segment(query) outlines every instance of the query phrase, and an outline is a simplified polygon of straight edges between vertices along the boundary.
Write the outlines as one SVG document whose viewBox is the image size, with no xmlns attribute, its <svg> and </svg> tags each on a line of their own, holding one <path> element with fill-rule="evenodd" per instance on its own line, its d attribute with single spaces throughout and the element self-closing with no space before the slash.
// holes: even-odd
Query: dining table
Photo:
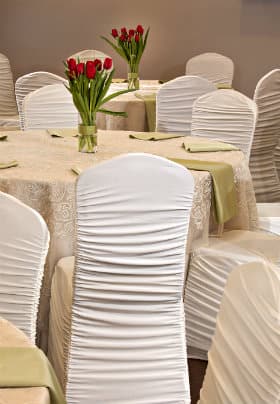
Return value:
<svg viewBox="0 0 280 404">
<path fill-rule="evenodd" d="M 189 159 L 225 162 L 231 165 L 233 169 L 237 200 L 237 214 L 223 225 L 225 229 L 235 229 L 256 230 L 258 219 L 254 191 L 251 176 L 245 157 L 241 151 L 228 151 L 189 153 L 182 146 L 182 141 L 190 138 L 188 136 L 156 141 L 147 141 L 130 138 L 136 132 L 111 130 L 98 130 L 98 152 L 93 154 L 78 152 L 78 140 L 75 136 L 52 137 L 47 130 L 22 131 L 6 132 L 7 138 L 0 142 L 0 163 L 16 161 L 18 165 L 5 169 L 0 169 L 0 191 L 5 192 L 12 195 L 36 210 L 40 213 L 46 222 L 50 233 L 50 240 L 49 251 L 46 262 L 40 302 L 38 322 L 38 345 L 47 352 L 48 336 L 48 325 L 50 294 L 52 277 L 56 263 L 62 257 L 74 255 L 75 247 L 75 188 L 78 174 L 83 170 L 124 153 L 148 153 L 172 159 Z M 191 171 L 194 179 L 195 188 L 189 228 L 187 250 L 191 251 L 198 245 L 207 244 L 210 230 L 214 233 L 217 229 L 211 208 L 212 188 L 211 175 L 206 171 Z M 207 139 L 197 138 L 196 141 L 200 143 L 207 142 Z"/>
</svg>

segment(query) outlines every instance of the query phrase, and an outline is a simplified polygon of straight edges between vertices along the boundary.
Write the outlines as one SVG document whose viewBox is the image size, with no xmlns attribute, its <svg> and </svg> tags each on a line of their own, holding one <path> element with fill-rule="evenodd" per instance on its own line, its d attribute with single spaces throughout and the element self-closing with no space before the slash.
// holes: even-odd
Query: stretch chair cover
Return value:
<svg viewBox="0 0 280 404">
<path fill-rule="evenodd" d="M 191 128 L 192 112 L 193 105 L 196 99 L 205 94 L 216 90 L 216 87 L 212 83 L 205 79 L 194 76 L 181 76 L 162 85 L 157 93 L 156 106 L 156 127 L 158 132 L 182 133 L 186 135 L 190 135 Z"/>
<path fill-rule="evenodd" d="M 33 129 L 66 128 L 78 127 L 78 113 L 73 103 L 71 94 L 68 91 L 63 84 L 56 84 L 52 85 L 46 86 L 34 91 L 26 96 L 23 103 L 24 130 Z"/>
<path fill-rule="evenodd" d="M 30 93 L 38 89 L 47 85 L 57 84 L 66 82 L 66 80 L 59 76 L 48 72 L 41 71 L 37 72 L 33 72 L 25 75 L 18 78 L 15 84 L 15 91 L 17 103 L 20 119 L 20 124 L 22 131 L 24 128 L 24 118 L 22 108 L 23 110 L 23 101 L 26 96 Z"/>
<path fill-rule="evenodd" d="M 14 88 L 13 77 L 9 60 L 4 54 L 0 54 L 0 126 L 18 126 L 19 122 L 18 114 L 15 97 L 15 92 Z"/>
<path fill-rule="evenodd" d="M 280 236 L 280 203 L 261 203 L 257 204 L 259 219 L 259 226 L 260 230 L 268 231 L 269 232 L 274 233 Z"/>
<path fill-rule="evenodd" d="M 186 67 L 186 75 L 193 75 L 205 78 L 215 84 L 216 86 L 220 84 L 231 86 L 232 84 L 234 72 L 234 65 L 233 61 L 229 58 L 220 54 L 214 53 L 205 53 L 196 56 L 192 58 L 187 62 Z"/>
<path fill-rule="evenodd" d="M 236 268 L 229 277 L 225 290 L 217 320 L 217 325 L 209 355 L 209 362 L 201 391 L 199 404 L 279 404 L 280 400 L 280 328 L 279 324 L 280 312 L 280 276 L 279 269 L 266 261 L 247 263 Z"/>
<path fill-rule="evenodd" d="M 86 61 L 91 60 L 100 59 L 103 63 L 106 58 L 111 58 L 111 57 L 104 53 L 98 50 L 82 50 L 70 56 L 68 59 L 73 58 L 78 59 L 78 57 L 81 62 L 88 62 Z"/>
<path fill-rule="evenodd" d="M 162 158 L 146 154 L 129 154 L 115 158 L 84 171 L 77 181 L 77 239 L 71 336 L 70 342 L 66 396 L 68 404 L 76 403 L 131 404 L 150 403 L 190 403 L 185 342 L 183 296 L 186 256 L 185 249 L 194 189 L 193 179 L 189 171 L 174 163 Z"/>
<path fill-rule="evenodd" d="M 258 107 L 258 117 L 252 147 L 250 161 L 250 170 L 252 175 L 257 202 L 280 202 L 280 182 L 278 177 L 274 157 L 275 149 L 279 141 L 280 127 L 280 69 L 275 69 L 263 77 L 257 84 L 254 96 L 254 100 Z"/>
<path fill-rule="evenodd" d="M 242 94 L 234 90 L 218 90 L 202 96 L 196 100 L 193 107 L 192 116 L 191 135 L 214 139 L 229 143 L 241 149 L 249 161 L 251 147 L 257 118 L 257 107 L 254 101 Z"/>
<path fill-rule="evenodd" d="M 280 139 L 279 139 L 277 147 L 276 147 L 274 155 L 276 168 L 277 170 L 278 177 L 280 180 Z"/>
<path fill-rule="evenodd" d="M 40 291 L 43 274 L 46 255 L 48 250 L 49 238 L 49 233 L 46 224 L 40 215 L 36 211 L 25 205 L 12 196 L 0 192 L 0 305 L 0 315 L 10 321 L 30 338 L 35 343 L 37 314 L 40 295 Z"/>
<path fill-rule="evenodd" d="M 210 240 L 209 246 L 198 248 L 192 255 L 190 262 L 188 276 L 185 291 L 185 301 L 186 333 L 188 348 L 188 357 L 196 359 L 207 360 L 207 353 L 210 348 L 216 325 L 216 318 L 218 313 L 227 279 L 231 272 L 239 265 L 254 261 L 261 261 L 266 257 L 276 264 L 279 260 L 280 254 L 280 237 L 267 233 L 261 232 L 239 231 L 232 231 L 224 233 L 223 237 L 219 239 L 214 238 Z"/>
</svg>

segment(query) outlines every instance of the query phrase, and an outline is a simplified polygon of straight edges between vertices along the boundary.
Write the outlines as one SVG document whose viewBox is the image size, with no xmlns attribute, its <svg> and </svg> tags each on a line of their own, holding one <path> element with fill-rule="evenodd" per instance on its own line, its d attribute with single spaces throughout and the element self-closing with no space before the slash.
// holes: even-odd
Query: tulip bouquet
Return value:
<svg viewBox="0 0 280 404">
<path fill-rule="evenodd" d="M 111 35 L 115 42 L 112 41 L 103 36 L 101 38 L 105 40 L 121 57 L 125 59 L 128 64 L 129 69 L 128 76 L 128 88 L 135 89 L 139 89 L 139 79 L 138 75 L 139 71 L 139 66 L 141 58 L 145 49 L 149 33 L 149 27 L 144 36 L 144 29 L 142 25 L 138 25 L 135 29 L 130 29 L 128 30 L 124 27 L 120 29 L 120 34 L 117 29 L 112 29 Z"/>
<path fill-rule="evenodd" d="M 114 98 L 122 94 L 129 92 L 131 90 L 124 90 L 113 93 L 109 95 L 106 95 L 111 84 L 114 72 L 112 69 L 112 59 L 106 58 L 103 63 L 98 59 L 84 63 L 71 57 L 65 64 L 65 71 L 68 81 L 66 87 L 72 95 L 73 102 L 79 113 L 81 120 L 81 124 L 79 124 L 79 151 L 88 152 L 95 152 L 97 149 L 97 139 L 96 116 L 97 112 L 125 117 L 128 115 L 124 112 L 111 111 L 103 108 L 101 106 Z"/>
</svg>

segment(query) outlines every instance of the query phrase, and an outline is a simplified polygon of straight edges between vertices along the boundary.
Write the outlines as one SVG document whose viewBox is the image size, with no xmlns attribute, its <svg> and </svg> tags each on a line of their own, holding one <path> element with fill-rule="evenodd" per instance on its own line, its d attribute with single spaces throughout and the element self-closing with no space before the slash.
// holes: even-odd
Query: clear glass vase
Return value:
<svg viewBox="0 0 280 404">
<path fill-rule="evenodd" d="M 79 124 L 78 126 L 79 136 L 78 140 L 79 144 L 79 152 L 88 153 L 96 153 L 97 151 L 97 129 L 96 125 L 89 125 Z"/>
<path fill-rule="evenodd" d="M 138 66 L 129 66 L 128 77 L 128 89 L 130 89 L 139 90 L 140 86 L 140 84 L 138 72 Z"/>
</svg>

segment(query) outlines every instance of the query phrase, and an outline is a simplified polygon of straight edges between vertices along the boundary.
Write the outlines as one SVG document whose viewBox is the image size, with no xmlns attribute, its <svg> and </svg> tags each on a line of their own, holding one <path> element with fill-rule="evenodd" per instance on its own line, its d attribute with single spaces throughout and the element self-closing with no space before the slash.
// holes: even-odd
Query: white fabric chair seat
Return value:
<svg viewBox="0 0 280 404">
<path fill-rule="evenodd" d="M 259 227 L 260 229 L 280 235 L 280 203 L 258 203 L 257 206 L 259 218 Z"/>
<path fill-rule="evenodd" d="M 188 357 L 198 359 L 207 360 L 207 353 L 210 347 L 216 324 L 216 318 L 221 302 L 225 286 L 229 275 L 238 265 L 254 261 L 262 262 L 265 257 L 275 263 L 279 262 L 280 252 L 280 237 L 269 233 L 261 232 L 239 231 L 231 231 L 223 234 L 222 238 L 210 238 L 209 246 L 196 249 L 191 256 L 188 275 L 185 290 L 185 302 L 186 332 L 188 351 Z"/>
</svg>

